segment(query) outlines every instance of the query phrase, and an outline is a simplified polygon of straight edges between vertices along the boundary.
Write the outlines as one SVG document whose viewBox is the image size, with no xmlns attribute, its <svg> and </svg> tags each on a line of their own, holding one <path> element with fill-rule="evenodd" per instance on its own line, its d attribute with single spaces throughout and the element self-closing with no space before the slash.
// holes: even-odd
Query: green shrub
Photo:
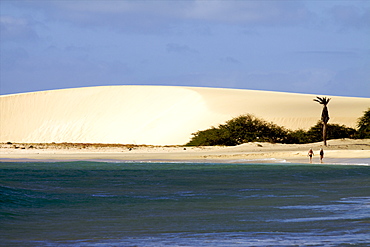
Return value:
<svg viewBox="0 0 370 247">
<path fill-rule="evenodd" d="M 211 129 L 200 131 L 193 133 L 193 137 L 190 142 L 185 145 L 190 146 L 198 146 L 202 145 L 206 146 L 213 145 L 224 145 L 229 146 L 238 145 L 243 143 L 256 141 L 277 143 L 275 142 L 286 142 L 287 138 L 288 130 L 284 129 L 284 128 L 257 118 L 252 115 L 243 115 L 236 118 L 232 119 L 221 125 L 217 128 L 213 127 Z"/>
<path fill-rule="evenodd" d="M 358 126 L 357 124 L 358 130 L 356 134 L 356 138 L 364 139 L 366 138 L 370 138 L 370 108 L 368 108 L 368 110 L 364 112 L 364 115 L 358 119 Z"/>
<path fill-rule="evenodd" d="M 303 130 L 304 129 L 300 129 L 295 131 L 291 131 L 288 133 L 287 142 L 287 143 L 294 144 L 298 144 L 309 143 L 310 141 L 310 139 L 308 135 L 307 136 L 307 131 Z"/>
<path fill-rule="evenodd" d="M 219 129 L 212 127 L 213 128 L 202 131 L 199 131 L 193 134 L 194 136 L 189 143 L 185 144 L 188 146 L 206 146 L 223 145 L 227 145 L 223 143 L 228 143 L 228 145 L 236 145 L 237 144 L 230 143 L 228 142 L 230 138 L 224 134 L 227 134 Z"/>
<path fill-rule="evenodd" d="M 356 135 L 356 130 L 352 128 L 347 127 L 343 125 L 333 124 L 327 124 L 327 138 L 328 140 L 333 139 L 352 138 Z M 323 125 L 320 120 L 315 126 L 314 126 L 309 129 L 306 134 L 305 143 L 319 142 L 322 141 L 322 131 Z"/>
</svg>

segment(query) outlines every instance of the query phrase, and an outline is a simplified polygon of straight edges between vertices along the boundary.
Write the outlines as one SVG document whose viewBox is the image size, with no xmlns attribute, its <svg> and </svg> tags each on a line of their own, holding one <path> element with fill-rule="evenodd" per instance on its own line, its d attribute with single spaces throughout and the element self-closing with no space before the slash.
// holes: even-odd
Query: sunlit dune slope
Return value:
<svg viewBox="0 0 370 247">
<path fill-rule="evenodd" d="M 320 118 L 322 106 L 313 101 L 316 95 L 298 94 L 262 91 L 231 89 L 184 87 L 163 86 L 106 86 L 97 87 L 66 89 L 0 96 L 0 142 L 17 142 L 32 143 L 45 142 L 110 143 L 166 145 L 184 144 L 189 141 L 193 132 L 206 129 L 212 126 L 217 126 L 234 117 L 249 113 L 290 129 L 307 129 L 316 124 Z M 328 106 L 331 119 L 329 123 L 343 124 L 349 127 L 356 127 L 357 120 L 370 105 L 370 98 L 363 98 L 328 96 L 332 99 Z"/>
</svg>

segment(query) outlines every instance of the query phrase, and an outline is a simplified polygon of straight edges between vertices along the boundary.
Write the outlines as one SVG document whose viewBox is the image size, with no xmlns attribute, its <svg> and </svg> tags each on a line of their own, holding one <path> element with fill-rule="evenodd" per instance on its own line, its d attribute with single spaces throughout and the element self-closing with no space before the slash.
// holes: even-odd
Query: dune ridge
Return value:
<svg viewBox="0 0 370 247">
<path fill-rule="evenodd" d="M 0 142 L 39 143 L 65 142 L 74 143 L 112 143 L 158 145 L 182 145 L 189 141 L 192 133 L 218 125 L 234 117 L 244 114 L 252 114 L 258 117 L 290 129 L 307 129 L 317 123 L 321 114 L 321 105 L 312 101 L 317 95 L 234 89 L 163 86 L 102 86 L 93 87 L 53 90 L 0 96 Z M 370 98 L 364 98 L 329 96 L 325 96 L 333 99 L 329 102 L 330 123 L 344 124 L 349 127 L 356 127 L 357 120 L 370 105 Z"/>
</svg>

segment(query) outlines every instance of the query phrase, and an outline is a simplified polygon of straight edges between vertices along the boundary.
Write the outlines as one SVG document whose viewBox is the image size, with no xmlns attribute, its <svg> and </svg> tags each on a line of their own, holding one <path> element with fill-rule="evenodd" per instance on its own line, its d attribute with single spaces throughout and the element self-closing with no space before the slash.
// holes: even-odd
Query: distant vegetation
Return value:
<svg viewBox="0 0 370 247">
<path fill-rule="evenodd" d="M 238 145 L 243 143 L 256 141 L 267 142 L 284 142 L 288 131 L 284 128 L 257 118 L 252 115 L 243 115 L 230 120 L 216 128 L 214 127 L 203 131 L 199 131 L 193 134 L 194 136 L 190 142 L 185 145 L 191 146 L 202 146 L 225 145 L 229 146 Z"/>
<path fill-rule="evenodd" d="M 277 125 L 273 123 L 267 122 L 252 115 L 246 114 L 232 119 L 216 127 L 194 133 L 192 139 L 185 145 L 190 146 L 208 146 L 221 145 L 232 146 L 250 142 L 265 142 L 276 143 L 299 144 L 317 142 L 322 141 L 322 120 L 308 130 L 299 130 L 293 131 Z M 358 125 L 358 129 L 350 128 L 343 125 L 333 124 L 327 124 L 327 139 L 356 138 L 370 138 L 370 107 L 365 113 L 363 117 L 359 118 Z"/>
<path fill-rule="evenodd" d="M 364 139 L 366 138 L 370 138 L 370 108 L 368 108 L 368 110 L 364 112 L 364 114 L 363 116 L 359 118 L 357 127 L 358 127 L 357 133 L 356 134 L 356 138 Z"/>
<path fill-rule="evenodd" d="M 320 120 L 315 126 L 311 127 L 308 131 L 300 130 L 292 131 L 288 134 L 289 136 L 290 143 L 295 143 L 299 144 L 308 143 L 318 142 L 322 141 L 322 134 L 323 124 Z M 327 140 L 333 139 L 352 138 L 356 138 L 356 129 L 350 128 L 344 125 L 332 124 L 327 124 L 326 132 L 327 131 L 326 135 Z"/>
</svg>

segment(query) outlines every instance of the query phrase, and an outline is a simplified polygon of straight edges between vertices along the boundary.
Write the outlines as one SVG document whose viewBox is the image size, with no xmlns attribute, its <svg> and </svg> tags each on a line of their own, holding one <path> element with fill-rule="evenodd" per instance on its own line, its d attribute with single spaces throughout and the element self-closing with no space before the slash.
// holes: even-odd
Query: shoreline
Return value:
<svg viewBox="0 0 370 247">
<path fill-rule="evenodd" d="M 0 158 L 0 164 L 4 162 L 11 163 L 28 163 L 32 162 L 43 163 L 54 163 L 75 162 L 79 161 L 84 162 L 109 163 L 121 163 L 125 164 L 136 163 L 169 164 L 173 163 L 180 164 L 215 164 L 246 165 L 250 164 L 255 165 L 309 165 L 313 166 L 317 165 L 324 166 L 335 166 L 339 165 L 344 166 L 370 166 L 370 158 L 358 159 L 359 158 L 351 159 L 352 158 L 344 159 L 339 158 L 337 159 L 330 159 L 328 163 L 328 161 L 322 163 L 318 162 L 314 162 L 310 163 L 306 160 L 264 160 L 259 159 L 253 160 L 211 160 L 119 160 L 113 159 L 109 160 L 103 159 L 42 159 L 26 159 Z"/>
<path fill-rule="evenodd" d="M 129 145 L 115 144 L 87 144 L 57 143 L 47 144 L 15 143 L 4 143 L 0 144 L 0 162 L 35 161 L 86 161 L 141 162 L 160 162 L 227 163 L 295 163 L 310 164 L 308 160 L 307 153 L 311 147 L 314 151 L 313 164 L 320 164 L 319 159 L 318 150 L 323 147 L 325 150 L 324 164 L 338 163 L 342 164 L 365 160 L 365 164 L 369 165 L 370 155 L 370 139 L 338 139 L 338 140 L 328 140 L 328 147 L 324 147 L 322 143 L 298 144 L 247 143 L 237 146 L 226 146 L 198 147 L 176 146 Z"/>
</svg>

